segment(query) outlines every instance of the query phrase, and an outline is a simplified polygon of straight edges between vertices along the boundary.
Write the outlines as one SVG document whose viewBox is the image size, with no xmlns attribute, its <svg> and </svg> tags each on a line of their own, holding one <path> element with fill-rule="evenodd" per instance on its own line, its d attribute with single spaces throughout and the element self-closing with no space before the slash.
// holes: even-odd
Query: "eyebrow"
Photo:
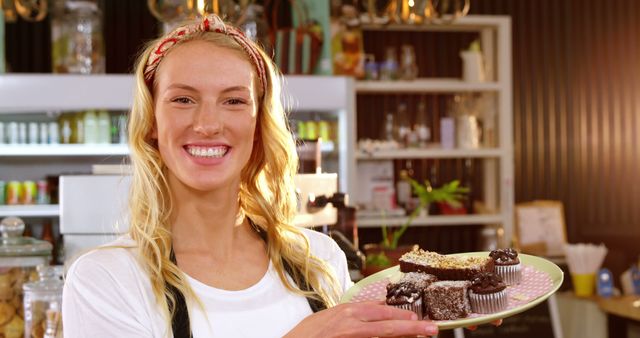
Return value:
<svg viewBox="0 0 640 338">
<path fill-rule="evenodd" d="M 179 83 L 175 83 L 170 85 L 169 85 L 166 90 L 175 89 L 182 89 L 192 91 L 197 91 L 197 89 L 191 86 L 184 84 Z M 242 86 L 231 86 L 233 87 L 229 87 L 222 90 L 222 93 L 225 93 L 235 91 L 240 91 L 251 92 L 251 91 L 248 87 Z"/>
</svg>

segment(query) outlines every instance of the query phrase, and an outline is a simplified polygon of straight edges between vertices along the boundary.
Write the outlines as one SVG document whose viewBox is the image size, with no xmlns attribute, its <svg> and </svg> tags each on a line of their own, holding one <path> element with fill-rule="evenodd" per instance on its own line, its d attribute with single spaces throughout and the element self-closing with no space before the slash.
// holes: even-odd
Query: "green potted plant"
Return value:
<svg viewBox="0 0 640 338">
<path fill-rule="evenodd" d="M 423 210 L 428 210 L 431 203 L 446 203 L 456 206 L 461 206 L 460 202 L 468 192 L 468 188 L 460 187 L 459 181 L 455 180 L 445 184 L 441 187 L 437 188 L 433 188 L 428 180 L 422 184 L 410 178 L 407 178 L 411 184 L 413 192 L 418 196 L 418 205 L 410 214 L 405 223 L 396 229 L 392 229 L 386 225 L 382 225 L 381 229 L 383 240 L 379 243 L 365 245 L 366 262 L 363 274 L 366 276 L 398 264 L 398 259 L 405 253 L 411 249 L 412 245 L 404 246 L 399 246 L 399 241 L 415 218 L 421 214 Z"/>
<path fill-rule="evenodd" d="M 425 180 L 424 185 L 410 178 L 408 179 L 413 189 L 420 201 L 420 205 L 423 206 L 424 210 L 428 211 L 431 203 L 436 203 L 443 214 L 464 214 L 466 211 L 461 202 L 469 192 L 469 188 L 460 186 L 460 182 L 458 180 L 454 180 L 445 184 L 438 188 L 433 188 L 428 180 Z"/>
</svg>

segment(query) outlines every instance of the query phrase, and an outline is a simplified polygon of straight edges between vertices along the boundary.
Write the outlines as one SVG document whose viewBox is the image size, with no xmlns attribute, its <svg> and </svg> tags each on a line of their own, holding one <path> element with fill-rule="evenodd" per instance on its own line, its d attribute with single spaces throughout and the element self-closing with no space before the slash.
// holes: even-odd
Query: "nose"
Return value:
<svg viewBox="0 0 640 338">
<path fill-rule="evenodd" d="M 224 118 L 222 113 L 216 110 L 214 105 L 203 104 L 197 111 L 194 117 L 193 126 L 195 132 L 204 136 L 211 136 L 223 132 L 224 128 Z"/>
</svg>

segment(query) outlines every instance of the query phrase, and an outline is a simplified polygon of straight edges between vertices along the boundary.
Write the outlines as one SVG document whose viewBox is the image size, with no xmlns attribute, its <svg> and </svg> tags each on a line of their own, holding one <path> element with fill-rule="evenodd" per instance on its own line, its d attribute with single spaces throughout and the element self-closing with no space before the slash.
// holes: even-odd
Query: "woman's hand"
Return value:
<svg viewBox="0 0 640 338">
<path fill-rule="evenodd" d="M 437 325 L 430 321 L 418 319 L 416 314 L 410 311 L 380 304 L 380 302 L 366 302 L 343 304 L 315 313 L 307 317 L 285 336 L 289 338 L 300 337 L 390 337 L 413 336 L 432 336 L 438 333 Z"/>
</svg>

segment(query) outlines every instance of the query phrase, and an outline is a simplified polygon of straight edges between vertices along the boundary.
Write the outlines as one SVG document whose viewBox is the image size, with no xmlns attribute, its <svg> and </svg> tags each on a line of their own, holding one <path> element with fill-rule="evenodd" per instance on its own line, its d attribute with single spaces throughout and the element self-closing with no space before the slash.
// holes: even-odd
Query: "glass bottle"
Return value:
<svg viewBox="0 0 640 338">
<path fill-rule="evenodd" d="M 418 142 L 418 146 L 422 148 L 426 147 L 431 137 L 431 131 L 429 126 L 427 112 L 426 103 L 423 97 L 420 101 L 418 105 L 418 109 L 416 118 L 416 122 L 414 125 L 414 131 L 417 135 Z"/>
<path fill-rule="evenodd" d="M 66 1 L 64 10 L 61 15 L 52 20 L 52 54 L 53 72 L 58 73 L 77 73 L 82 74 L 105 73 L 105 62 L 102 23 L 102 15 L 96 3 L 91 1 Z"/>
<path fill-rule="evenodd" d="M 394 114 L 391 112 L 387 112 L 384 125 L 382 139 L 386 141 L 392 141 L 395 139 L 394 136 Z"/>
<path fill-rule="evenodd" d="M 395 47 L 390 46 L 386 48 L 385 54 L 385 58 L 380 68 L 380 80 L 387 81 L 392 80 L 396 80 L 398 77 L 398 69 L 399 67 Z"/>
<path fill-rule="evenodd" d="M 413 80 L 417 78 L 418 74 L 418 70 L 414 48 L 412 45 L 403 45 L 401 49 L 400 68 L 400 78 L 403 80 Z"/>
<path fill-rule="evenodd" d="M 61 266 L 49 266 L 47 267 L 39 267 L 38 272 L 39 276 L 38 280 L 23 285 L 25 318 L 24 321 L 25 337 L 36 337 L 53 338 L 62 336 L 62 314 L 61 310 L 62 294 L 64 283 L 62 280 L 63 271 Z"/>
<path fill-rule="evenodd" d="M 404 147 L 407 147 L 408 143 L 408 137 L 411 130 L 407 108 L 407 104 L 403 102 L 398 105 L 398 111 L 396 139 L 397 142 Z"/>
</svg>

